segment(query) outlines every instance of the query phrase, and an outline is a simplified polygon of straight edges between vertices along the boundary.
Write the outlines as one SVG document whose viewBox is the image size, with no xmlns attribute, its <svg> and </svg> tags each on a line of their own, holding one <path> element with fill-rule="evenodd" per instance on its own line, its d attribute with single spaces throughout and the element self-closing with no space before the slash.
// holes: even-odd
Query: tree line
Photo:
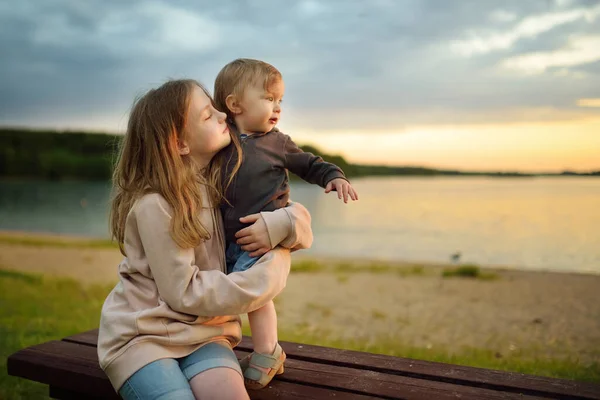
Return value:
<svg viewBox="0 0 600 400">
<path fill-rule="evenodd" d="M 19 177 L 58 180 L 66 179 L 101 180 L 110 179 L 117 152 L 122 136 L 113 134 L 67 131 L 41 130 L 33 130 L 18 128 L 0 128 L 0 177 Z M 335 164 L 344 170 L 348 177 L 400 175 L 432 176 L 441 175 L 476 175 L 499 176 L 530 176 L 530 174 L 514 172 L 463 172 L 455 170 L 441 170 L 423 167 L 401 166 L 366 165 L 349 163 L 340 155 L 328 154 L 311 145 L 302 145 L 301 148 L 305 151 L 320 155 L 324 160 Z M 565 171 L 561 175 L 600 175 L 600 170 L 584 174 Z"/>
</svg>

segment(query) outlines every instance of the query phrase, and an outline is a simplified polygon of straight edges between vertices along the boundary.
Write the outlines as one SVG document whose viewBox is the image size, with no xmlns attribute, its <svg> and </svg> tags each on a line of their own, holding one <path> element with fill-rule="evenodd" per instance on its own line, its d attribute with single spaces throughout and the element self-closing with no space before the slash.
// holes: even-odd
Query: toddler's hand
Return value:
<svg viewBox="0 0 600 400">
<path fill-rule="evenodd" d="M 271 250 L 271 245 L 266 224 L 261 215 L 257 213 L 240 218 L 240 222 L 245 223 L 253 223 L 252 225 L 238 231 L 235 235 L 237 244 L 241 245 L 242 250 L 249 252 L 251 257 L 259 257 Z"/>
<path fill-rule="evenodd" d="M 344 203 L 348 203 L 348 197 L 355 201 L 358 200 L 358 196 L 356 190 L 352 187 L 350 183 L 344 179 L 337 178 L 330 181 L 326 186 L 325 193 L 330 193 L 333 189 L 337 191 L 339 199 L 344 198 Z"/>
</svg>

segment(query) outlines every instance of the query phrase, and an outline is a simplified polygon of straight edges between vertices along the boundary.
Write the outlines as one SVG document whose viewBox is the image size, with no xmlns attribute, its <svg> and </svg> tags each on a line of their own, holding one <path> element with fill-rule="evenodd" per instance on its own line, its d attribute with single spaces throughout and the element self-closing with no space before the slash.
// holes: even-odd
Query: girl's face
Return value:
<svg viewBox="0 0 600 400">
<path fill-rule="evenodd" d="M 213 157 L 222 149 L 230 144 L 231 140 L 230 134 L 226 122 L 226 114 L 218 111 L 213 106 L 211 100 L 200 87 L 194 86 L 190 100 L 187 121 L 185 129 L 185 139 L 179 145 L 179 151 L 183 156 L 188 154 L 196 160 L 200 166 L 204 167 L 208 165 Z"/>
</svg>

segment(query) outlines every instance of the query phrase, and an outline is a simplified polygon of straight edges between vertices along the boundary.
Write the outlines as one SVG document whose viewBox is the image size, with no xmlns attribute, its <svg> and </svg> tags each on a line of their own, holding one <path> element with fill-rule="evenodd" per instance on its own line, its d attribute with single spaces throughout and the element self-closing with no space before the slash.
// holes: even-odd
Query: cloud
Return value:
<svg viewBox="0 0 600 400">
<path fill-rule="evenodd" d="M 513 12 L 506 11 L 506 10 L 499 9 L 494 11 L 490 14 L 490 19 L 495 22 L 501 22 L 499 23 L 507 22 L 511 22 L 517 19 L 517 15 Z"/>
<path fill-rule="evenodd" d="M 586 99 L 579 99 L 577 102 L 577 106 L 582 107 L 600 108 L 600 98 L 588 98 Z"/>
<path fill-rule="evenodd" d="M 22 0 L 0 3 L 0 93 L 0 124 L 83 124 L 106 125 L 107 129 L 119 129 L 134 97 L 169 78 L 194 77 L 210 87 L 221 66 L 237 57 L 252 57 L 271 62 L 281 70 L 286 81 L 286 115 L 297 129 L 344 127 L 367 129 L 384 126 L 401 128 L 404 124 L 480 120 L 485 116 L 519 115 L 523 118 L 550 118 L 547 114 L 527 110 L 551 109 L 555 115 L 572 116 L 577 99 L 598 96 L 589 88 L 600 87 L 600 62 L 588 62 L 592 38 L 600 36 L 599 1 L 574 1 L 523 0 L 442 2 L 435 0 L 372 0 L 303 0 L 284 7 L 278 0 L 196 2 L 191 0 L 123 2 L 115 0 L 57 1 Z M 570 56 L 579 63 L 563 61 Z M 533 69 L 537 74 L 521 73 Z"/>
<path fill-rule="evenodd" d="M 122 57 L 140 55 L 154 57 L 168 56 L 186 51 L 201 52 L 215 48 L 220 45 L 220 39 L 224 32 L 217 23 L 188 10 L 156 1 L 144 3 L 131 3 L 118 8 L 106 10 L 103 16 L 91 24 L 79 24 L 73 21 L 72 15 L 55 10 L 47 14 L 37 22 L 32 33 L 32 44 L 36 46 L 47 46 L 67 48 L 87 47 Z M 94 9 L 88 3 L 80 3 L 75 14 L 89 21 L 94 19 Z"/>
<path fill-rule="evenodd" d="M 592 37 L 580 37 L 572 38 L 568 47 L 548 52 L 541 52 L 517 56 L 506 59 L 502 64 L 506 68 L 516 70 L 526 73 L 533 74 L 539 74 L 552 67 L 571 67 L 594 62 L 600 60 L 600 36 Z"/>
<path fill-rule="evenodd" d="M 600 5 L 589 8 L 580 8 L 536 15 L 527 17 L 520 22 L 512 29 L 508 31 L 482 32 L 472 31 L 467 34 L 468 38 L 454 41 L 451 45 L 452 50 L 461 55 L 469 57 L 475 55 L 488 53 L 493 51 L 509 49 L 519 40 L 536 37 L 538 35 L 549 31 L 562 25 L 583 20 L 589 23 L 593 23 L 600 15 Z M 503 11 L 495 11 L 492 15 L 492 19 L 515 17 L 514 15 Z"/>
</svg>

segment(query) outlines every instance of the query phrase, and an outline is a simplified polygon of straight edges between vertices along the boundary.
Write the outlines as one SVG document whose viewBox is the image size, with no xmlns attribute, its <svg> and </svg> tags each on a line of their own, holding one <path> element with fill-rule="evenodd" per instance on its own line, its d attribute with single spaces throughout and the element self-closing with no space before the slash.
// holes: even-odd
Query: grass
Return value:
<svg viewBox="0 0 600 400">
<path fill-rule="evenodd" d="M 46 386 L 23 379 L 8 376 L 6 368 L 7 357 L 19 349 L 36 344 L 61 338 L 97 327 L 102 303 L 112 287 L 104 286 L 84 286 L 74 280 L 53 278 L 4 270 L 0 268 L 0 399 L 48 399 Z M 470 348 L 450 349 L 435 346 L 417 347 L 403 342 L 396 333 L 379 337 L 358 337 L 351 340 L 340 339 L 343 326 L 338 332 L 321 330 L 314 318 L 309 319 L 294 326 L 280 327 L 279 334 L 281 340 L 426 360 L 511 371 L 560 378 L 600 382 L 600 364 L 583 365 L 574 357 L 570 359 L 549 359 L 533 349 L 523 349 L 500 356 L 491 350 Z M 311 317 L 326 318 L 336 310 L 309 303 L 306 307 L 307 314 Z M 377 310 L 373 310 L 366 318 L 387 319 L 386 315 Z M 244 333 L 249 335 L 248 326 L 244 325 Z M 280 304 L 284 310 L 286 305 Z"/>
<path fill-rule="evenodd" d="M 414 265 L 414 266 L 398 268 L 396 271 L 399 275 L 403 277 L 408 276 L 420 276 L 425 275 L 425 267 L 421 265 Z"/>
<path fill-rule="evenodd" d="M 425 269 L 423 265 L 403 266 L 396 266 L 379 262 L 367 264 L 354 264 L 347 262 L 339 262 L 333 266 L 333 270 L 336 274 L 344 276 L 347 274 L 368 273 L 373 274 L 388 274 L 395 273 L 402 277 L 411 276 L 418 276 L 425 275 Z"/>
<path fill-rule="evenodd" d="M 59 339 L 76 333 L 96 328 L 98 324 L 101 307 L 104 300 L 111 288 L 99 286 L 84 287 L 75 281 L 66 279 L 47 278 L 43 276 L 10 271 L 0 270 L 0 399 L 48 399 L 48 386 L 7 375 L 6 362 L 9 355 L 22 348 L 47 341 Z"/>
<path fill-rule="evenodd" d="M 482 272 L 479 266 L 470 264 L 466 264 L 455 268 L 448 268 L 443 270 L 442 275 L 445 278 L 459 277 L 460 278 L 471 278 L 485 280 L 494 280 L 499 278 L 499 276 L 492 272 Z"/>
<path fill-rule="evenodd" d="M 291 271 L 293 273 L 311 273 L 322 272 L 327 268 L 322 264 L 317 261 L 313 260 L 301 260 L 292 264 Z"/>
<path fill-rule="evenodd" d="M 376 263 L 365 265 L 356 265 L 349 263 L 344 262 L 338 263 L 335 267 L 335 271 L 339 273 L 373 273 L 378 274 L 391 272 L 395 269 L 391 265 Z"/>
</svg>

